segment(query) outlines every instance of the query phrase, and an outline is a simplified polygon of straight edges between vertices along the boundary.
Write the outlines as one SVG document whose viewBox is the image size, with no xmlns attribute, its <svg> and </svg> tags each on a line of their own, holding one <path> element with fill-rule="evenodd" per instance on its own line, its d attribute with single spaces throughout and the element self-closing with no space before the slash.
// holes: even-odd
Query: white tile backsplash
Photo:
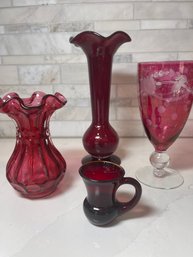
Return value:
<svg viewBox="0 0 193 257">
<path fill-rule="evenodd" d="M 13 0 L 13 5 L 16 6 L 23 6 L 38 5 L 42 5 L 53 4 L 57 3 L 57 0 Z"/>
<path fill-rule="evenodd" d="M 138 2 L 134 4 L 134 18 L 137 19 L 185 19 L 189 19 L 193 18 L 193 4 L 192 2 L 180 1 L 174 2 L 176 1 L 171 2 L 167 1 L 168 2 L 161 1 L 157 1 L 155 2 L 146 2 L 140 3 Z"/>
<path fill-rule="evenodd" d="M 140 120 L 140 116 L 139 109 L 138 107 L 118 107 L 117 110 L 117 119 L 121 121 L 124 120 Z"/>
<path fill-rule="evenodd" d="M 187 51 L 192 51 L 193 49 L 193 33 L 191 33 L 191 30 L 187 29 L 181 30 L 183 29 L 176 29 L 172 30 L 166 29 L 162 29 L 158 30 L 148 30 L 134 31 L 130 31 L 129 33 L 133 41 L 126 45 L 126 44 L 122 46 L 122 50 L 126 50 L 130 52 L 130 53 L 135 52 L 144 52 L 142 53 L 151 52 L 149 53 L 156 52 L 154 53 L 161 52 L 165 52 L 169 53 L 172 52 L 176 52 Z"/>
<path fill-rule="evenodd" d="M 11 5 L 11 0 L 0 0 L 0 7 L 10 7 Z"/>
<path fill-rule="evenodd" d="M 41 87 L 38 85 L 5 85 L 5 84 L 0 86 L 0 93 L 1 97 L 6 94 L 10 92 L 16 92 L 22 97 L 30 97 L 33 93 L 34 92 L 40 90 L 46 93 L 53 93 L 53 89 L 51 85 L 41 85 Z"/>
<path fill-rule="evenodd" d="M 135 97 L 137 97 L 137 85 L 135 84 L 132 84 L 128 85 L 118 85 L 117 88 L 117 98 L 122 100 L 123 102 L 122 98 L 131 99 Z"/>
<path fill-rule="evenodd" d="M 124 44 L 118 49 L 113 59 L 111 84 L 110 122 L 121 137 L 132 136 L 140 137 L 145 135 L 139 114 L 137 92 L 138 81 L 137 76 L 137 63 L 144 61 L 187 60 L 193 60 L 193 0 L 171 0 L 108 0 L 104 1 L 90 0 L 0 0 L 0 96 L 12 91 L 16 92 L 23 97 L 28 97 L 35 91 L 40 90 L 49 93 L 61 92 L 68 100 L 67 104 L 61 109 L 55 112 L 50 122 L 51 132 L 52 137 L 69 136 L 81 137 L 91 123 L 91 110 L 88 68 L 86 56 L 81 49 L 69 44 L 69 38 L 85 30 L 92 30 L 107 36 L 118 30 L 124 31 L 130 35 L 132 41 Z M 15 137 L 15 126 L 8 116 L 0 114 L 0 137 Z M 184 137 L 193 136 L 193 116 L 191 111 L 187 124 L 180 135 Z"/>
<path fill-rule="evenodd" d="M 103 3 L 95 3 L 94 5 L 89 3 L 87 4 L 81 3 L 83 4 L 76 4 L 66 5 L 66 13 L 65 13 L 67 21 L 78 21 L 83 20 L 90 21 L 115 20 L 113 19 L 120 20 L 128 20 L 133 18 L 133 5 L 130 3 L 117 3 L 113 2 L 109 3 L 105 3 L 105 1 L 101 2 Z"/>
<path fill-rule="evenodd" d="M 141 29 L 186 29 L 188 27 L 188 23 L 187 20 L 142 20 L 141 23 Z"/>
<path fill-rule="evenodd" d="M 58 65 L 34 65 L 32 66 L 19 66 L 19 70 L 20 82 L 22 84 L 56 84 L 60 82 L 60 70 Z"/>
<path fill-rule="evenodd" d="M 105 29 L 106 31 L 113 32 L 117 30 L 136 30 L 140 29 L 140 20 L 122 20 L 120 21 L 110 20 L 108 21 L 98 21 L 94 22 L 94 27 L 96 31 L 103 31 Z"/>
<path fill-rule="evenodd" d="M 138 62 L 151 61 L 166 61 L 177 60 L 178 56 L 178 53 L 172 52 L 167 52 L 169 53 L 165 52 L 157 53 L 153 52 L 155 53 L 133 53 L 132 56 L 132 60 L 133 62 L 137 62 L 138 64 Z"/>
<path fill-rule="evenodd" d="M 59 54 L 67 54 L 71 53 L 71 46 L 68 41 L 69 41 L 70 34 L 68 33 L 35 33 L 29 34 L 31 33 L 23 34 L 25 33 L 21 33 L 17 34 L 8 34 L 0 35 L 0 55 L 41 55 L 52 54 L 50 55 Z"/>
<path fill-rule="evenodd" d="M 0 68 L 0 85 L 1 85 L 18 84 L 19 82 L 18 77 L 17 66 L 7 66 L 1 65 Z"/>
<path fill-rule="evenodd" d="M 87 84 L 89 83 L 88 72 L 88 67 L 86 63 L 67 63 L 61 65 L 62 77 L 62 82 L 66 84 L 76 83 L 81 84 Z"/>
</svg>

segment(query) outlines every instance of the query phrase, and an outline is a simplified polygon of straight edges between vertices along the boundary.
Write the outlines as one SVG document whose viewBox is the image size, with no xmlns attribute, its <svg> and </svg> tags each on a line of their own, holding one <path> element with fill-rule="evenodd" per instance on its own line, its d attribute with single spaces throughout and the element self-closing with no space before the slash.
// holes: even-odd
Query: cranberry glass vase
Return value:
<svg viewBox="0 0 193 257">
<path fill-rule="evenodd" d="M 49 130 L 49 120 L 54 111 L 65 105 L 66 101 L 63 95 L 57 93 L 54 95 L 46 94 L 42 92 L 34 92 L 30 98 L 25 98 L 21 99 L 17 93 L 10 93 L 4 96 L 0 101 L 0 113 L 5 113 L 15 121 L 17 133 L 16 134 L 16 142 L 14 150 L 7 164 L 6 171 L 7 178 L 11 185 L 24 196 L 28 198 L 38 198 L 46 196 L 53 192 L 63 177 L 66 167 L 66 163 L 62 156 L 52 143 Z"/>
<path fill-rule="evenodd" d="M 142 120 L 147 136 L 153 145 L 155 150 L 150 157 L 150 161 L 153 167 L 145 167 L 138 170 L 136 176 L 141 182 L 152 187 L 166 189 L 175 188 L 179 186 L 183 183 L 183 177 L 176 171 L 167 167 L 169 163 L 169 157 L 166 151 L 178 137 L 184 126 L 188 118 L 191 109 L 193 97 L 192 93 L 193 85 L 193 61 L 169 61 L 167 62 L 159 62 L 139 63 L 138 69 L 139 79 L 139 104 Z"/>
<path fill-rule="evenodd" d="M 103 37 L 97 33 L 90 31 L 85 31 L 70 39 L 70 43 L 82 48 L 87 58 L 89 74 L 90 88 L 91 103 L 92 113 L 92 122 L 90 126 L 85 133 L 83 137 L 83 143 L 85 150 L 91 155 L 83 158 L 82 163 L 86 163 L 97 159 L 108 160 L 116 163 L 120 163 L 120 158 L 114 155 L 113 154 L 116 149 L 118 145 L 119 138 L 117 133 L 112 127 L 109 122 L 109 109 L 110 95 L 111 77 L 113 56 L 120 45 L 124 44 L 123 43 L 131 41 L 130 37 L 124 32 L 118 31 L 107 37 Z"/>
</svg>

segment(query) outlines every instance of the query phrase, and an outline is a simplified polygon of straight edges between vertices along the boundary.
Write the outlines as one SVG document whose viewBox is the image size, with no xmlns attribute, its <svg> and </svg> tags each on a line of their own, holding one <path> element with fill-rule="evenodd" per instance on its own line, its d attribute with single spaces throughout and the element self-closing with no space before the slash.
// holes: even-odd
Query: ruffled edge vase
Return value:
<svg viewBox="0 0 193 257">
<path fill-rule="evenodd" d="M 44 197 L 54 192 L 57 186 L 62 179 L 66 170 L 66 163 L 64 159 L 53 143 L 50 136 L 49 125 L 50 118 L 54 111 L 64 106 L 67 101 L 63 95 L 59 93 L 55 93 L 54 95 L 49 94 L 39 91 L 33 93 L 31 97 L 27 98 L 21 98 L 18 94 L 13 92 L 6 95 L 2 98 L 0 98 L 0 113 L 6 114 L 15 121 L 16 127 L 16 140 L 15 147 L 6 167 L 6 176 L 11 185 L 25 197 L 33 199 L 34 198 L 39 198 Z"/>
</svg>

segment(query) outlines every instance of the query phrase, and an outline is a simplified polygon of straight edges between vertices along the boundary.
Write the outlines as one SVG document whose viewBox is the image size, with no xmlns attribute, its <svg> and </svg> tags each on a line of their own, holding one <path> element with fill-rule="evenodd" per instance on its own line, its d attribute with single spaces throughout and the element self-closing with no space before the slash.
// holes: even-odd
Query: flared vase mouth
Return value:
<svg viewBox="0 0 193 257">
<path fill-rule="evenodd" d="M 66 104 L 67 101 L 65 97 L 61 94 L 57 92 L 53 95 L 54 94 L 47 94 L 41 91 L 36 91 L 28 98 L 21 98 L 17 93 L 13 92 L 7 94 L 1 98 L 0 99 L 0 109 L 1 109 L 7 105 L 7 104 L 12 102 L 13 101 L 17 101 L 15 102 L 19 103 L 20 107 L 26 110 L 35 109 L 40 109 L 47 104 L 51 104 L 55 105 L 56 109 L 61 107 Z"/>
<path fill-rule="evenodd" d="M 118 181 L 124 177 L 125 173 L 124 169 L 119 165 L 108 161 L 104 161 L 100 160 L 98 161 L 94 161 L 87 163 L 83 165 L 79 168 L 79 173 L 82 178 L 86 181 L 88 182 L 99 183 L 106 183 Z"/>
<path fill-rule="evenodd" d="M 80 38 L 84 37 L 85 36 L 90 36 L 94 37 L 93 36 L 97 38 L 100 38 L 101 40 L 105 40 L 114 36 L 120 34 L 124 35 L 127 40 L 130 41 L 131 41 L 131 40 L 130 36 L 125 32 L 120 30 L 118 31 L 116 31 L 108 36 L 104 36 L 98 33 L 99 32 L 91 31 L 84 31 L 80 33 L 77 35 L 70 37 L 69 42 L 72 43 Z"/>
<path fill-rule="evenodd" d="M 112 54 L 114 54 L 120 45 L 127 42 L 130 42 L 131 40 L 130 36 L 126 33 L 122 31 L 117 31 L 108 36 L 103 36 L 100 34 L 96 32 L 92 31 L 84 31 L 73 37 L 70 37 L 69 41 L 76 46 L 81 47 L 86 54 L 90 53 L 91 52 L 98 56 L 99 52 L 99 49 L 108 49 L 108 51 Z"/>
</svg>

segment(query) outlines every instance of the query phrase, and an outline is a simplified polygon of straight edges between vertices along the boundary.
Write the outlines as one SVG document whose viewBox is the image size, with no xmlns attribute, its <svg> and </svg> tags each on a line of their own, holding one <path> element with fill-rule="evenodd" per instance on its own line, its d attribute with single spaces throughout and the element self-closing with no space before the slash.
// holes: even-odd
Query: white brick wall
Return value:
<svg viewBox="0 0 193 257">
<path fill-rule="evenodd" d="M 52 136 L 82 136 L 90 123 L 91 117 L 88 72 L 86 58 L 81 49 L 75 47 L 69 43 L 69 38 L 85 30 L 92 30 L 104 35 L 109 35 L 117 30 L 123 30 L 131 36 L 132 42 L 122 45 L 114 56 L 111 93 L 110 119 L 112 124 L 120 136 L 144 136 L 144 132 L 139 115 L 137 96 L 137 62 L 144 61 L 179 60 L 193 60 L 193 0 L 186 1 L 180 0 L 109 0 L 102 1 L 96 0 L 0 0 L 0 97 L 13 90 L 24 97 L 30 96 L 36 89 L 51 93 L 58 91 L 64 94 L 68 100 L 67 105 L 52 116 L 51 127 Z M 0 137 L 15 136 L 15 130 L 14 125 L 6 115 L 0 114 Z M 193 111 L 181 135 L 185 136 L 193 136 Z"/>
<path fill-rule="evenodd" d="M 18 84 L 19 80 L 18 79 L 17 66 L 11 66 L 13 65 L 7 66 L 1 65 L 0 68 L 0 84 L 3 85 Z"/>
</svg>

